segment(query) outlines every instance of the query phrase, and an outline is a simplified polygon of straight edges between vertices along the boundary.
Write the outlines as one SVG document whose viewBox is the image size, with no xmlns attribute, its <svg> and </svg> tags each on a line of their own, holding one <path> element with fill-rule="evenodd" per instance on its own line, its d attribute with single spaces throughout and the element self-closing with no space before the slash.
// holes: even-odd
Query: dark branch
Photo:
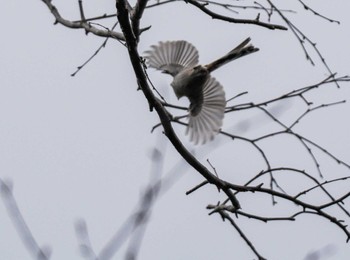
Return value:
<svg viewBox="0 0 350 260">
<path fill-rule="evenodd" d="M 214 12 L 206 8 L 205 4 L 202 4 L 194 0 L 184 0 L 185 2 L 190 4 L 198 8 L 202 11 L 210 16 L 214 19 L 216 19 L 232 23 L 243 24 L 251 24 L 267 28 L 273 30 L 277 29 L 280 30 L 287 30 L 287 28 L 283 26 L 274 24 L 271 24 L 259 21 L 259 19 L 239 19 L 221 15 Z"/>
<path fill-rule="evenodd" d="M 199 162 L 182 144 L 175 133 L 171 125 L 171 118 L 169 118 L 169 114 L 161 103 L 154 95 L 148 84 L 146 75 L 145 75 L 141 60 L 137 50 L 137 41 L 134 36 L 129 21 L 129 14 L 125 4 L 125 0 L 116 0 L 117 16 L 125 37 L 131 62 L 140 87 L 148 101 L 151 110 L 155 109 L 158 114 L 166 135 L 175 148 L 184 159 L 210 183 L 223 190 L 230 199 L 234 206 L 238 206 L 236 200 L 230 190 L 221 179 L 218 178 Z"/>
</svg>

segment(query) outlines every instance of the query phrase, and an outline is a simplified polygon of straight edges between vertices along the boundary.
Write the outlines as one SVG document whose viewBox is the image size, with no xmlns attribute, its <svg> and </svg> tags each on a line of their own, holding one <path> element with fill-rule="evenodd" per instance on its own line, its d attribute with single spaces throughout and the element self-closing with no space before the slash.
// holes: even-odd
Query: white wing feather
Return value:
<svg viewBox="0 0 350 260">
<path fill-rule="evenodd" d="M 145 56 L 148 66 L 162 71 L 170 74 L 174 76 L 185 67 L 191 67 L 197 65 L 199 56 L 196 48 L 191 44 L 185 41 L 169 41 L 165 42 L 161 42 L 157 45 L 151 45 L 152 50 L 146 51 Z"/>
<path fill-rule="evenodd" d="M 206 82 L 203 89 L 203 101 L 200 112 L 195 116 L 190 113 L 188 126 L 185 134 L 189 134 L 190 140 L 196 144 L 201 143 L 203 144 L 210 140 L 212 140 L 219 131 L 223 123 L 225 108 L 226 104 L 225 93 L 220 83 L 215 80 L 215 78 L 210 77 Z"/>
</svg>

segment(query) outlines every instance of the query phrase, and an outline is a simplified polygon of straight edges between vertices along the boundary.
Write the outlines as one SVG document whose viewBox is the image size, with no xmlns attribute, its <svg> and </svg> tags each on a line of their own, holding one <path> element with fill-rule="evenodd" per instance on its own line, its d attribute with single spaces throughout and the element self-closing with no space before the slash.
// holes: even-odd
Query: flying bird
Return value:
<svg viewBox="0 0 350 260">
<path fill-rule="evenodd" d="M 186 132 L 189 136 L 191 141 L 196 144 L 201 143 L 203 144 L 210 140 L 212 140 L 219 131 L 223 123 L 225 108 L 226 104 L 225 93 L 220 83 L 213 77 L 211 77 L 210 73 L 227 63 L 239 58 L 260 50 L 249 43 L 251 38 L 248 38 L 239 45 L 222 57 L 206 65 L 198 65 L 198 59 L 199 57 L 197 49 L 190 43 L 182 40 L 161 42 L 157 45 L 152 45 L 151 50 L 145 51 L 145 56 L 148 67 L 154 68 L 174 77 L 171 86 L 172 86 L 176 96 L 179 99 L 184 96 L 188 98 L 190 102 L 189 111 L 189 120 Z"/>
</svg>

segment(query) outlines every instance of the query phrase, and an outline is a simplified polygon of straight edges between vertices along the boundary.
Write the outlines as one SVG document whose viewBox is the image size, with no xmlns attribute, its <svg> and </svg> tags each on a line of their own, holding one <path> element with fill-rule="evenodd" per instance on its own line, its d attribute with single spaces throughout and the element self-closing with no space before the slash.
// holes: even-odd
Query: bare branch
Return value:
<svg viewBox="0 0 350 260">
<path fill-rule="evenodd" d="M 105 47 L 107 43 L 110 38 L 106 38 L 100 46 L 94 53 L 94 54 L 87 59 L 82 65 L 78 66 L 76 71 L 71 74 L 72 78 L 73 77 L 82 69 L 94 58 L 96 57 L 103 48 L 105 48 Z M 116 27 L 118 23 L 115 23 L 112 28 L 112 30 Z"/>
<path fill-rule="evenodd" d="M 124 35 L 121 33 L 116 32 L 107 30 L 100 30 L 93 26 L 83 21 L 76 22 L 67 20 L 62 17 L 61 16 L 56 7 L 52 4 L 52 0 L 42 0 L 47 6 L 56 19 L 55 24 L 59 23 L 60 24 L 66 27 L 73 29 L 83 29 L 87 32 L 93 33 L 95 35 L 103 37 L 109 37 L 123 41 L 125 41 Z"/>
<path fill-rule="evenodd" d="M 332 23 L 335 23 L 340 24 L 340 22 L 336 20 L 332 19 L 329 18 L 323 15 L 316 11 L 308 5 L 303 2 L 302 0 L 298 0 L 299 2 L 300 3 L 301 3 L 305 10 L 311 11 L 314 15 L 319 16 L 319 17 L 324 19 Z"/>
<path fill-rule="evenodd" d="M 283 26 L 274 24 L 271 24 L 259 21 L 259 19 L 238 19 L 218 14 L 206 8 L 205 4 L 202 4 L 195 0 L 184 0 L 185 2 L 190 4 L 198 8 L 202 11 L 210 16 L 214 19 L 216 19 L 232 23 L 243 24 L 251 24 L 267 28 L 267 29 L 276 30 L 276 29 L 281 30 L 287 30 L 287 28 Z"/>
<path fill-rule="evenodd" d="M 262 257 L 258 251 L 255 248 L 253 244 L 244 233 L 241 229 L 227 213 L 227 212 L 220 210 L 218 212 L 223 220 L 223 221 L 228 220 L 231 224 L 236 230 L 240 235 L 249 247 L 255 254 L 258 258 L 260 260 L 266 260 L 266 258 Z"/>
<path fill-rule="evenodd" d="M 281 12 L 279 8 L 278 8 L 273 4 L 271 0 L 267 0 L 267 1 L 271 6 L 279 15 L 285 22 L 288 27 L 293 33 L 298 40 L 306 56 L 306 58 L 312 65 L 316 65 L 315 64 L 305 46 L 305 41 L 307 41 L 311 47 L 316 53 L 316 54 L 323 64 L 324 66 L 332 77 L 335 77 L 335 73 L 331 70 L 327 63 L 325 59 L 317 47 L 315 42 L 314 42 L 308 37 L 296 26 Z M 339 86 L 336 80 L 335 83 L 339 88 Z"/>
<path fill-rule="evenodd" d="M 137 40 L 138 41 L 139 41 L 140 29 L 140 20 L 142 17 L 144 10 L 146 7 L 148 0 L 138 0 L 136 3 L 136 4 L 131 13 L 130 17 L 134 34 Z"/>
</svg>

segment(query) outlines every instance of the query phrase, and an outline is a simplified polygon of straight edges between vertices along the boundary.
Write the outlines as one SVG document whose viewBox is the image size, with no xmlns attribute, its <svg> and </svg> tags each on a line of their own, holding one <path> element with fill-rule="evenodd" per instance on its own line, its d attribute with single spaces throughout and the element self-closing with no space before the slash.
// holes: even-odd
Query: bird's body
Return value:
<svg viewBox="0 0 350 260">
<path fill-rule="evenodd" d="M 202 87 L 209 77 L 209 71 L 200 65 L 193 68 L 186 68 L 179 72 L 174 78 L 172 83 L 171 84 L 178 99 L 184 96 L 190 97 L 193 96 L 197 96 L 200 91 L 202 91 Z"/>
<path fill-rule="evenodd" d="M 234 49 L 224 56 L 207 65 L 198 65 L 198 52 L 194 46 L 185 41 L 175 41 L 161 42 L 156 46 L 152 46 L 153 50 L 147 51 L 146 59 L 149 66 L 157 69 L 174 77 L 173 81 L 171 84 L 178 99 L 185 96 L 189 99 L 190 105 L 189 124 L 186 133 L 190 135 L 190 140 L 196 144 L 200 142 L 204 144 L 206 142 L 213 139 L 215 135 L 219 132 L 221 127 L 226 105 L 225 94 L 221 85 L 214 78 L 210 76 L 210 73 L 223 65 L 233 60 L 259 50 L 251 45 L 247 45 L 251 39 L 249 37 Z"/>
</svg>

